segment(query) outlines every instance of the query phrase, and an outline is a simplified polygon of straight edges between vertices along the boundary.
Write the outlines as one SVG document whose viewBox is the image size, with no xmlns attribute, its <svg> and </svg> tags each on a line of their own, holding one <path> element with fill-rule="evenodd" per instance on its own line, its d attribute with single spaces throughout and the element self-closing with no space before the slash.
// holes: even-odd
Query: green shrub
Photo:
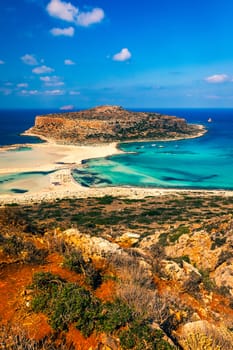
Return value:
<svg viewBox="0 0 233 350">
<path fill-rule="evenodd" d="M 68 251 L 65 255 L 63 266 L 65 267 L 72 271 L 74 271 L 77 273 L 83 273 L 85 277 L 85 282 L 89 285 L 94 289 L 98 288 L 101 285 L 102 281 L 102 277 L 99 270 L 96 269 L 93 265 L 91 260 L 87 262 L 83 259 L 82 253 L 83 252 L 75 250 L 70 251 L 72 252 Z"/>
<path fill-rule="evenodd" d="M 105 205 L 110 204 L 114 201 L 114 197 L 113 197 L 110 195 L 105 195 L 105 196 L 98 198 L 99 205 L 100 204 L 101 204 Z"/>
<path fill-rule="evenodd" d="M 138 321 L 134 321 L 127 330 L 122 330 L 119 335 L 121 345 L 123 349 L 127 349 L 142 350 L 146 349 L 163 350 L 171 350 L 175 348 L 163 339 L 164 334 L 161 330 L 157 330 L 153 329 L 147 321 Z"/>
<path fill-rule="evenodd" d="M 63 263 L 63 266 L 68 269 L 77 273 L 81 273 L 83 272 L 85 263 L 81 252 L 76 250 L 69 253 L 66 253 L 65 256 Z"/>
<path fill-rule="evenodd" d="M 115 330 L 119 328 L 132 320 L 132 312 L 128 305 L 123 302 L 119 299 L 117 299 L 113 302 L 108 302 L 102 305 L 102 317 L 101 317 L 99 322 L 100 328 L 101 330 L 107 333 L 111 333 Z"/>
<path fill-rule="evenodd" d="M 175 242 L 183 235 L 186 234 L 188 234 L 190 231 L 189 227 L 182 225 L 180 225 L 169 237 L 170 242 L 174 243 Z"/>
</svg>

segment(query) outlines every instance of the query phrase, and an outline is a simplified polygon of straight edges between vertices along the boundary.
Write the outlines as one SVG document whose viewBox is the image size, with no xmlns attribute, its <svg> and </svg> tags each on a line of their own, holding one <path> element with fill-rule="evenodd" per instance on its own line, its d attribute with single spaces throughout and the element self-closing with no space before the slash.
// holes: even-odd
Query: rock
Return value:
<svg viewBox="0 0 233 350">
<path fill-rule="evenodd" d="M 233 335 L 226 327 L 222 326 L 216 326 L 212 324 L 207 321 L 197 321 L 195 322 L 190 322 L 182 326 L 176 331 L 176 335 L 179 343 L 184 350 L 197 349 L 209 349 L 207 350 L 216 349 L 226 349 L 233 350 Z"/>
<path fill-rule="evenodd" d="M 62 233 L 61 234 L 64 240 L 68 243 L 82 250 L 83 255 L 87 257 L 87 258 L 95 256 L 98 256 L 103 257 L 109 254 L 122 254 L 123 250 L 120 248 L 118 244 L 110 242 L 107 240 L 100 237 L 93 237 L 87 234 L 80 233 L 77 229 L 72 228 L 67 230 Z"/>
<path fill-rule="evenodd" d="M 125 232 L 125 233 L 116 239 L 116 242 L 120 244 L 125 244 L 123 245 L 131 246 L 135 244 L 139 241 L 140 237 L 140 235 L 135 233 L 127 232 Z"/>
<path fill-rule="evenodd" d="M 198 270 L 195 267 L 188 263 L 184 261 L 182 262 L 182 266 L 180 266 L 177 262 L 170 260 L 162 260 L 161 263 L 161 272 L 165 274 L 169 279 L 175 280 L 179 282 L 184 283 L 190 279 L 195 280 L 196 283 L 200 282 L 202 277 Z"/>
<path fill-rule="evenodd" d="M 212 241 L 209 233 L 202 230 L 203 231 L 198 231 L 191 234 L 186 234 L 181 236 L 175 245 L 175 250 L 173 246 L 165 246 L 165 254 L 173 258 L 176 257 L 188 256 L 193 264 L 195 263 L 198 268 L 213 270 L 217 266 L 219 256 L 221 252 L 221 248 L 215 249 L 216 250 L 211 250 Z"/>
<path fill-rule="evenodd" d="M 212 276 L 215 282 L 218 287 L 224 287 L 228 288 L 231 295 L 233 296 L 233 259 L 231 259 L 226 262 L 225 262 L 216 269 L 212 274 Z"/>
</svg>

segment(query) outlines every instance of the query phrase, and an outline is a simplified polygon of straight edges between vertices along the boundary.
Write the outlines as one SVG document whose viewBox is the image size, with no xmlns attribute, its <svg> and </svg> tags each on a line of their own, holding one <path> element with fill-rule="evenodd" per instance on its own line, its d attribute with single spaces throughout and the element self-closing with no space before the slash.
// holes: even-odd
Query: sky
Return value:
<svg viewBox="0 0 233 350">
<path fill-rule="evenodd" d="M 233 0 L 227 0 L 127 0 L 6 0 L 0 2 L 0 108 L 54 108 L 62 110 L 69 110 L 94 107 L 100 105 L 120 105 L 126 108 L 142 108 L 233 107 Z"/>
</svg>

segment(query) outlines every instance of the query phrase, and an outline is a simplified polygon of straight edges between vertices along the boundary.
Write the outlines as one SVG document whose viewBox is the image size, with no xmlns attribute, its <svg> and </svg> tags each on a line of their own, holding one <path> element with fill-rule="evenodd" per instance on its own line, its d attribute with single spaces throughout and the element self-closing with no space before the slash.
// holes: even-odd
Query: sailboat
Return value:
<svg viewBox="0 0 233 350">
<path fill-rule="evenodd" d="M 212 122 L 212 118 L 210 116 L 208 119 L 208 123 L 211 123 Z"/>
</svg>

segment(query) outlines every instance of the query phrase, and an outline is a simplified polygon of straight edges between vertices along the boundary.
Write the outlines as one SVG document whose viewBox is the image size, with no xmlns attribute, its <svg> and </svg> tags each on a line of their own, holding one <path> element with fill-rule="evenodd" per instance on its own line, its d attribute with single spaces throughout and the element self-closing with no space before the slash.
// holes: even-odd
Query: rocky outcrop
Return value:
<svg viewBox="0 0 233 350">
<path fill-rule="evenodd" d="M 206 321 L 198 321 L 194 322 L 190 322 L 181 327 L 180 328 L 178 334 L 179 343 L 184 350 L 197 349 L 205 349 L 209 350 L 214 349 L 232 349 L 233 339 L 233 334 L 227 328 L 223 326 L 219 327 L 212 324 Z"/>
<path fill-rule="evenodd" d="M 136 112 L 128 111 L 118 106 L 102 106 L 83 111 L 37 116 L 35 120 L 35 125 L 25 133 L 32 134 L 51 139 L 64 143 L 96 143 L 131 140 L 144 139 L 151 139 L 178 138 L 193 137 L 199 135 L 202 130 L 200 126 L 187 124 L 185 119 L 164 115 L 158 113 L 144 112 Z"/>
</svg>

